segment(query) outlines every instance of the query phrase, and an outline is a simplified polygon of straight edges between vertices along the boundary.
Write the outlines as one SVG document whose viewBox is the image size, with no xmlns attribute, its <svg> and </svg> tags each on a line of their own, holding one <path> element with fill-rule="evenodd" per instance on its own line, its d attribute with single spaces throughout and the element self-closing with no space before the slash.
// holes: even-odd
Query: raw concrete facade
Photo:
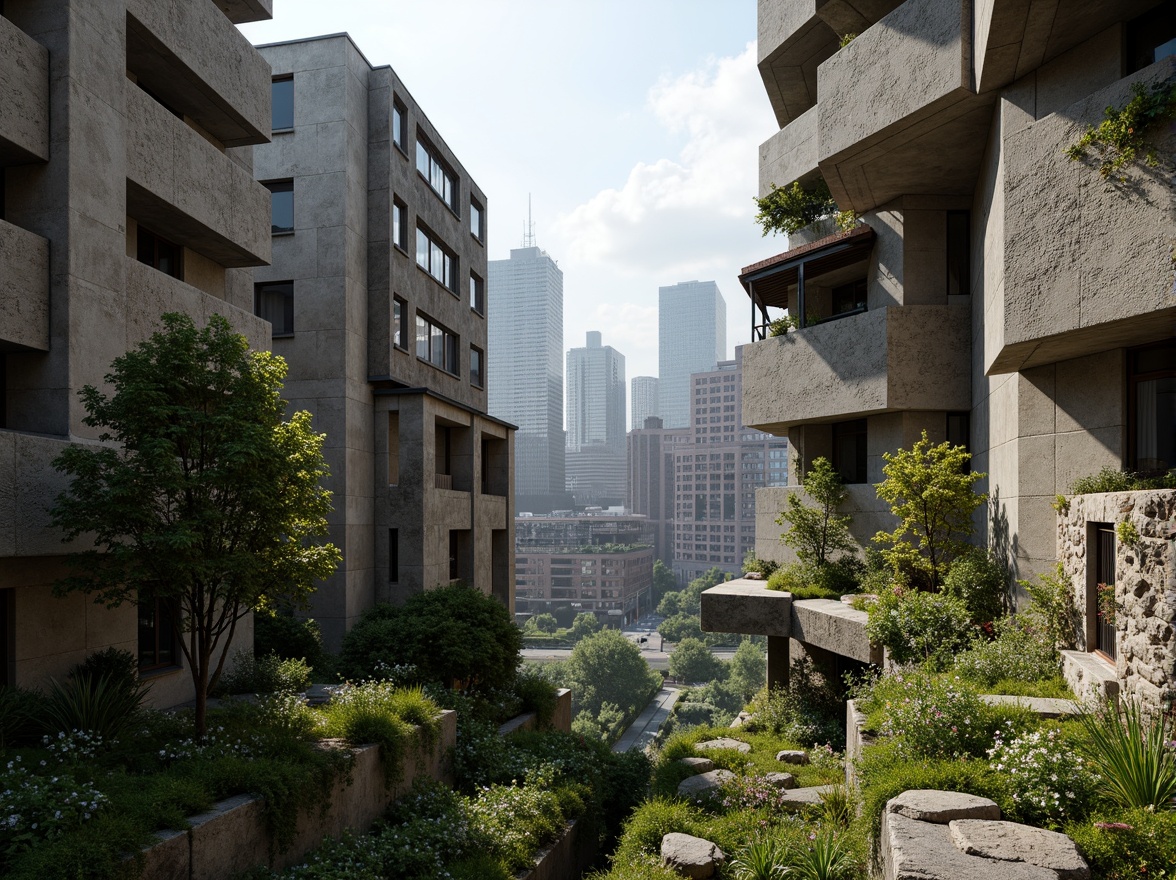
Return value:
<svg viewBox="0 0 1176 880">
<path fill-rule="evenodd" d="M 910 445 L 925 429 L 931 438 L 968 444 L 990 502 L 977 516 L 978 538 L 1006 558 L 1018 578 L 1052 569 L 1060 555 L 1054 496 L 1103 466 L 1154 472 L 1176 467 L 1176 293 L 1171 256 L 1176 214 L 1170 176 L 1136 161 L 1115 181 L 1064 152 L 1111 107 L 1123 107 L 1134 86 L 1174 81 L 1174 6 L 1152 0 L 1109 3 L 1064 0 L 1044 18 L 1025 0 L 800 3 L 760 0 L 759 63 L 781 130 L 760 148 L 760 190 L 824 178 L 840 209 L 857 212 L 862 225 L 842 234 L 819 224 L 788 242 L 792 250 L 747 268 L 741 278 L 761 327 L 786 307 L 801 328 L 748 346 L 744 364 L 744 421 L 791 439 L 791 487 L 757 493 L 757 553 L 782 559 L 774 519 L 815 456 L 831 457 L 848 481 L 856 536 L 863 542 L 891 521 L 871 486 L 882 479 L 882 453 Z M 1169 124 L 1149 135 L 1170 158 L 1176 136 Z M 839 49 L 839 36 L 858 35 Z"/>
<path fill-rule="evenodd" d="M 344 564 L 315 594 L 311 613 L 322 627 L 326 643 L 335 648 L 358 615 L 378 601 L 402 601 L 412 594 L 459 578 L 513 605 L 513 426 L 487 416 L 486 199 L 390 66 L 371 66 L 348 35 L 342 34 L 259 47 L 281 89 L 292 90 L 292 118 L 255 157 L 256 176 L 275 191 L 273 265 L 256 274 L 259 313 L 275 290 L 292 300 L 292 307 L 274 310 L 274 350 L 290 364 L 284 394 L 294 407 L 312 411 L 316 430 L 324 432 L 334 500 L 330 539 L 343 550 Z M 292 191 L 293 208 L 280 218 L 278 193 Z"/>
<path fill-rule="evenodd" d="M 108 611 L 81 595 L 53 599 L 50 585 L 64 574 L 62 535 L 50 527 L 47 510 L 66 485 L 50 464 L 70 443 L 96 444 L 98 431 L 86 424 L 77 391 L 86 384 L 101 386 L 113 360 L 157 330 L 163 312 L 184 311 L 200 325 L 220 313 L 259 350 L 270 348 L 270 325 L 254 316 L 251 269 L 270 261 L 269 195 L 252 175 L 252 147 L 270 136 L 270 68 L 235 28 L 236 23 L 270 17 L 269 2 L 195 0 L 170 5 L 138 0 L 102 2 L 5 0 L 0 21 L 0 684 L 37 685 L 63 676 L 89 653 L 110 646 L 140 653 L 158 619 L 137 620 L 135 607 Z M 150 700 L 166 706 L 192 697 L 192 687 L 178 650 L 165 663 L 153 663 Z M 237 640 L 248 646 L 253 631 L 247 620 Z"/>
</svg>

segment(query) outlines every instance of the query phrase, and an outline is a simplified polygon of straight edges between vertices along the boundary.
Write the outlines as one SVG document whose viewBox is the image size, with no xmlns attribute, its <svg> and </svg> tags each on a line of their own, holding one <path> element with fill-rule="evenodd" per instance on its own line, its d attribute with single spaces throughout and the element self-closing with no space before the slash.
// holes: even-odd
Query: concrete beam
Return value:
<svg viewBox="0 0 1176 880">
<path fill-rule="evenodd" d="M 238 24 L 273 19 L 273 0 L 215 0 L 216 4 L 230 21 L 234 24 Z"/>
<path fill-rule="evenodd" d="M 792 635 L 791 613 L 792 597 L 790 593 L 768 590 L 763 581 L 736 579 L 711 588 L 701 593 L 701 630 L 708 632 L 723 632 L 762 635 L 787 639 Z"/>
<path fill-rule="evenodd" d="M 28 349 L 44 351 L 49 350 L 49 243 L 47 239 L 0 219 L 0 351 L 7 349 Z"/>
<path fill-rule="evenodd" d="M 805 600 L 794 600 L 792 604 L 792 638 L 805 644 L 814 646 L 838 655 L 868 663 L 880 665 L 883 659 L 881 647 L 871 645 L 865 631 L 868 616 L 866 612 L 857 610 L 837 600 L 809 599 Z"/>
<path fill-rule="evenodd" d="M 0 15 L 0 165 L 47 161 L 49 156 L 49 50 L 31 38 L 7 19 Z"/>
<path fill-rule="evenodd" d="M 773 186 L 786 187 L 796 180 L 806 184 L 818 175 L 818 144 L 817 109 L 814 105 L 793 120 L 760 146 L 759 165 L 759 194 L 762 198 L 770 193 Z M 790 236 L 790 247 L 795 246 Z"/>
</svg>

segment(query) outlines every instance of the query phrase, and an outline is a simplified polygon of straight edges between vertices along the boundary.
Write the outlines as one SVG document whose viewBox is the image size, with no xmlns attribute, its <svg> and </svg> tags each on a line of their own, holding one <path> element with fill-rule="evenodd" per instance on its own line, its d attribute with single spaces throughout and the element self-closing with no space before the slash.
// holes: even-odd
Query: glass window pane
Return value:
<svg viewBox="0 0 1176 880">
<path fill-rule="evenodd" d="M 283 184 L 271 184 L 271 206 L 272 210 L 271 233 L 293 232 L 294 228 L 294 196 L 292 182 Z"/>
<path fill-rule="evenodd" d="M 430 157 L 428 152 L 422 143 L 418 140 L 416 147 L 416 163 L 418 171 L 428 179 L 430 163 Z"/>
<path fill-rule="evenodd" d="M 416 353 L 418 357 L 427 360 L 429 355 L 429 333 L 430 327 L 428 322 L 418 315 L 416 321 Z"/>
<path fill-rule="evenodd" d="M 294 128 L 294 85 L 292 77 L 272 81 L 272 129 L 276 131 Z"/>
<path fill-rule="evenodd" d="M 394 103 L 392 114 L 392 138 L 395 145 L 403 149 L 404 144 L 403 135 L 403 115 L 399 106 Z"/>
<path fill-rule="evenodd" d="M 416 260 L 421 267 L 427 270 L 429 267 L 429 253 L 430 241 L 428 237 L 422 230 L 418 228 L 416 240 Z"/>
<path fill-rule="evenodd" d="M 393 345 L 400 347 L 403 345 L 401 330 L 401 324 L 403 317 L 403 303 L 399 300 L 393 300 L 393 306 L 392 325 Z"/>
<path fill-rule="evenodd" d="M 439 367 L 444 367 L 444 335 L 442 329 L 434 325 L 430 325 L 430 362 Z"/>
</svg>

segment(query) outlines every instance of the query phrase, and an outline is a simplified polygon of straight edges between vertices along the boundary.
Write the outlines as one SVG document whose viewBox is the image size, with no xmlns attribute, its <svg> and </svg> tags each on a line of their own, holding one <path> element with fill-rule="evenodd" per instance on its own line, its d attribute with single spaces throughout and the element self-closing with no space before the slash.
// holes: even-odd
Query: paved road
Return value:
<svg viewBox="0 0 1176 880">
<path fill-rule="evenodd" d="M 644 749 L 656 736 L 662 725 L 670 714 L 680 694 L 680 689 L 672 687 L 663 687 L 655 697 L 639 715 L 612 748 L 614 752 L 624 752 L 633 749 Z"/>
</svg>

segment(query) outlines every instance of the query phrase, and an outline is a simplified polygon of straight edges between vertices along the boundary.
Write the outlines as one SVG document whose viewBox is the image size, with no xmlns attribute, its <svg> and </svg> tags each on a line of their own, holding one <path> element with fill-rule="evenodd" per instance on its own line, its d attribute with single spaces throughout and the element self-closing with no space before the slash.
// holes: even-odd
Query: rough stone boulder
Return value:
<svg viewBox="0 0 1176 880">
<path fill-rule="evenodd" d="M 697 800 L 703 800 L 717 793 L 724 783 L 735 778 L 735 774 L 728 770 L 718 769 L 692 776 L 682 781 L 678 786 L 677 793 L 682 796 Z"/>
<path fill-rule="evenodd" d="M 776 759 L 779 762 L 797 765 L 806 765 L 810 763 L 809 755 L 805 751 L 797 750 L 782 750 L 777 752 Z"/>
<path fill-rule="evenodd" d="M 1073 841 L 1064 834 L 1011 822 L 972 819 L 950 821 L 949 830 L 953 842 L 962 853 L 1006 863 L 1024 862 L 1053 870 L 1060 880 L 1088 880 L 1091 871 Z"/>
<path fill-rule="evenodd" d="M 976 819 L 999 820 L 1001 815 L 997 804 L 989 799 L 965 793 L 930 790 L 909 790 L 888 801 L 886 808 L 887 813 L 897 813 L 911 819 L 945 825 L 952 820 L 963 819 Z"/>
<path fill-rule="evenodd" d="M 750 744 L 730 737 L 721 737 L 719 738 L 699 743 L 695 745 L 695 751 L 700 752 L 719 749 L 730 749 L 738 751 L 742 753 L 748 753 L 752 750 Z"/>
<path fill-rule="evenodd" d="M 883 880 L 990 880 L 1058 880 L 1058 875 L 1050 869 L 1022 862 L 996 861 L 965 854 L 953 843 L 948 825 L 912 819 L 898 812 L 885 812 L 882 821 Z"/>
<path fill-rule="evenodd" d="M 790 812 L 802 812 L 811 807 L 819 807 L 822 803 L 821 796 L 833 790 L 835 786 L 831 785 L 823 785 L 810 787 L 794 788 L 786 791 L 779 801 L 780 809 Z"/>
<path fill-rule="evenodd" d="M 676 871 L 686 877 L 701 880 L 714 876 L 718 868 L 725 860 L 726 856 L 717 845 L 704 839 L 681 833 L 668 833 L 662 838 L 661 849 L 662 864 Z"/>
<path fill-rule="evenodd" d="M 678 763 L 686 767 L 690 768 L 692 772 L 697 774 L 711 771 L 715 769 L 715 765 L 711 759 L 703 757 L 688 757 L 679 759 Z"/>
<path fill-rule="evenodd" d="M 795 789 L 797 785 L 795 778 L 792 773 L 780 772 L 769 772 L 763 777 L 768 784 L 776 788 L 785 789 Z"/>
</svg>

